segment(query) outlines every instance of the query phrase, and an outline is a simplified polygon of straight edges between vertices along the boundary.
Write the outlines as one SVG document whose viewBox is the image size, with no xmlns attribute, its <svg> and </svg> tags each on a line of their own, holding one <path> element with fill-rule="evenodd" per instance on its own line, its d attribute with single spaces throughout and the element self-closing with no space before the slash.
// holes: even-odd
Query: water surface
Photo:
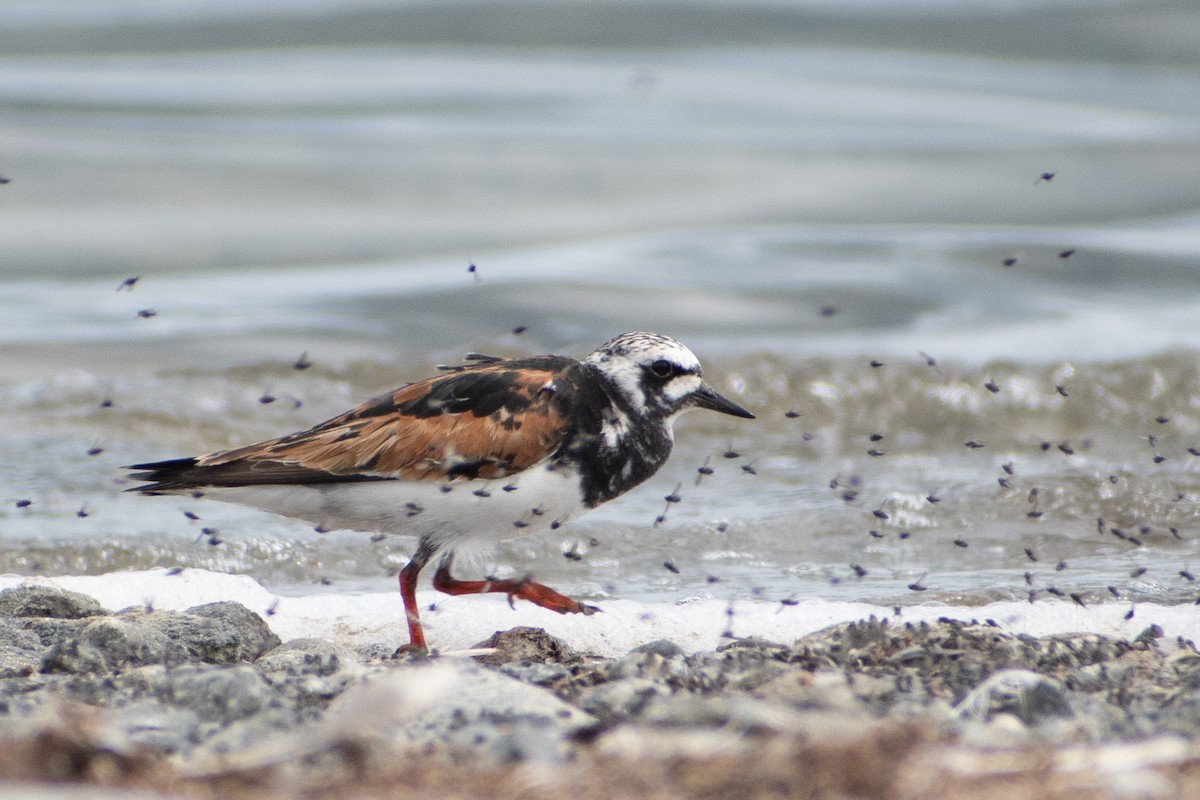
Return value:
<svg viewBox="0 0 1200 800">
<path fill-rule="evenodd" d="M 280 593 L 377 591 L 390 587 L 414 543 L 353 533 L 318 534 L 301 523 L 211 502 L 128 496 L 120 465 L 244 444 L 309 425 L 471 352 L 582 354 L 621 330 L 658 329 L 691 345 L 716 385 L 760 415 L 755 423 L 695 414 L 680 422 L 675 457 L 649 484 L 558 532 L 501 546 L 489 567 L 499 575 L 527 572 L 574 595 L 655 600 L 816 597 L 900 604 L 1075 596 L 1079 603 L 1190 602 L 1196 595 L 1200 450 L 1200 201 L 1195 188 L 1200 169 L 1200 13 L 1189 3 L 1106 4 L 1022 3 L 700 4 L 348 4 L 229 4 L 53 3 L 0 8 L 0 175 L 2 302 L 0 306 L 0 571 L 64 576 L 181 565 L 250 574 Z"/>
</svg>

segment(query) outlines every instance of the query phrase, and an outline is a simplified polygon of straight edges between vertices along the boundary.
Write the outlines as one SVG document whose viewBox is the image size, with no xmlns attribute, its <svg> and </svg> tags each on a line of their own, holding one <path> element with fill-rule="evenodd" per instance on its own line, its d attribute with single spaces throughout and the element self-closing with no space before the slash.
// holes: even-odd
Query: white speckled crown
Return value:
<svg viewBox="0 0 1200 800">
<path fill-rule="evenodd" d="M 606 342 L 584 359 L 586 363 L 602 364 L 615 357 L 624 357 L 637 363 L 649 363 L 658 359 L 665 359 L 687 369 L 699 370 L 699 361 L 690 349 L 671 337 L 651 332 L 636 331 L 621 334 Z"/>
</svg>

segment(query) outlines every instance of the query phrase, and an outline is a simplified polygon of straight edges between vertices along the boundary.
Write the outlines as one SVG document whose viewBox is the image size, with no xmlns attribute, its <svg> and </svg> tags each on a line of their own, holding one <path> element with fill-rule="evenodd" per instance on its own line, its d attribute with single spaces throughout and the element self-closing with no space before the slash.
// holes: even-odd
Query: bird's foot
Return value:
<svg viewBox="0 0 1200 800">
<path fill-rule="evenodd" d="M 591 615 L 600 611 L 599 607 L 581 603 L 527 577 L 520 581 L 510 582 L 514 585 L 508 589 L 507 594 L 510 606 L 514 606 L 514 598 L 524 599 L 544 608 L 563 614 L 576 613 Z"/>
<path fill-rule="evenodd" d="M 439 570 L 434 579 L 434 588 L 442 592 L 453 595 L 497 592 L 506 594 L 510 605 L 514 605 L 515 599 L 523 599 L 560 614 L 575 613 L 590 615 L 600 611 L 597 607 L 581 603 L 527 577 L 516 580 L 488 579 L 484 580 L 458 580 L 449 575 L 448 570 Z"/>
</svg>

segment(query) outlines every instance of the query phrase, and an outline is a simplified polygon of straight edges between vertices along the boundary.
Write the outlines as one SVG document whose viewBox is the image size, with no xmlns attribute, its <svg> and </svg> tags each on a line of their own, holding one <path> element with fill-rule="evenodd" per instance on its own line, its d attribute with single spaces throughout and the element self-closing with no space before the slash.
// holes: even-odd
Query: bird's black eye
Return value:
<svg viewBox="0 0 1200 800">
<path fill-rule="evenodd" d="M 676 372 L 676 368 L 672 363 L 664 359 L 661 359 L 651 363 L 648 367 L 649 372 L 656 377 L 664 379 L 669 377 Z"/>
</svg>

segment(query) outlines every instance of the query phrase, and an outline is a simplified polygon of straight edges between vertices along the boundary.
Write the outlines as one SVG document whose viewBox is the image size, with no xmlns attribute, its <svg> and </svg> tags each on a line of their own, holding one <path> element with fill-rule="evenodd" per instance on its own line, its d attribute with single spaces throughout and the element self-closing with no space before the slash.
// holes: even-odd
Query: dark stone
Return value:
<svg viewBox="0 0 1200 800">
<path fill-rule="evenodd" d="M 1033 727 L 1051 718 L 1067 718 L 1074 715 L 1065 692 L 1059 684 L 1043 675 L 1025 670 L 1006 670 L 993 675 L 969 694 L 960 706 L 981 719 L 990 719 L 997 714 L 1006 713 L 1016 717 L 1027 726 Z"/>
<path fill-rule="evenodd" d="M 199 661 L 211 664 L 229 664 L 253 661 L 270 650 L 280 645 L 281 641 L 267 626 L 261 617 L 240 604 L 232 602 L 219 602 L 191 608 L 184 612 L 159 611 L 149 612 L 136 608 L 122 612 L 119 618 L 132 620 L 160 632 L 183 649 L 186 661 Z"/>
<path fill-rule="evenodd" d="M 604 670 L 606 679 L 610 681 L 629 678 L 646 679 L 665 684 L 674 689 L 686 689 L 690 687 L 693 673 L 683 655 L 665 656 L 652 649 L 637 648 L 626 655 L 608 663 Z"/>
<path fill-rule="evenodd" d="M 91 622 L 93 618 L 75 619 L 62 619 L 31 617 L 25 618 L 12 618 L 8 621 L 12 627 L 27 631 L 37 637 L 42 648 L 49 648 L 59 645 L 68 638 L 75 637 Z"/>
<path fill-rule="evenodd" d="M 357 665 L 357 660 L 351 652 L 340 646 L 326 640 L 315 638 L 303 638 L 289 641 L 273 649 L 258 659 L 258 666 L 264 670 L 287 676 L 308 676 L 327 677 L 337 673 L 347 666 Z"/>
<path fill-rule="evenodd" d="M 223 724 L 249 718 L 281 703 L 278 695 L 258 669 L 250 665 L 242 664 L 228 667 L 189 665 L 171 670 L 168 684 L 170 695 L 166 700 L 170 705 L 192 711 L 202 719 Z"/>
<path fill-rule="evenodd" d="M 256 665 L 263 673 L 266 679 L 284 696 L 293 701 L 301 708 L 323 708 L 363 674 L 364 670 L 353 653 L 345 648 L 323 639 L 307 638 L 290 641 L 280 646 L 258 659 Z"/>
<path fill-rule="evenodd" d="M 224 724 L 285 708 L 287 702 L 255 666 L 247 664 L 232 665 L 184 664 L 170 667 L 157 664 L 132 669 L 116 674 L 95 674 L 72 676 L 60 683 L 61 690 L 74 701 L 94 706 L 116 709 L 133 709 L 139 714 L 162 717 L 186 711 L 201 722 Z"/>
<path fill-rule="evenodd" d="M 8 589 L 0 592 L 0 617 L 39 617 L 61 619 L 77 619 L 108 614 L 96 600 L 86 595 L 49 586 L 24 585 Z"/>
<path fill-rule="evenodd" d="M 31 675 L 39 670 L 43 655 L 44 648 L 38 636 L 32 632 L 25 629 L 14 620 L 0 619 L 0 678 L 21 677 Z"/>
<path fill-rule="evenodd" d="M 42 664 L 41 671 L 80 674 L 111 672 L 152 664 L 177 663 L 183 659 L 179 649 L 164 633 L 136 621 L 113 617 L 101 617 L 89 623 L 76 636 L 65 639 L 50 649 Z"/>
<path fill-rule="evenodd" d="M 162 611 L 146 611 L 141 608 L 128 609 L 113 617 L 98 617 L 77 630 L 63 631 L 60 639 L 52 643 L 42 665 L 42 671 L 80 674 L 110 672 L 154 664 L 173 665 L 196 661 L 213 664 L 227 664 L 252 661 L 281 642 L 258 616 L 238 603 L 222 602 L 197 607 L 184 612 Z"/>
<path fill-rule="evenodd" d="M 684 650 L 678 645 L 668 640 L 657 640 L 644 644 L 633 649 L 630 653 L 641 653 L 654 654 L 666 659 L 672 658 L 685 655 Z"/>
<path fill-rule="evenodd" d="M 303 721 L 294 705 L 266 680 L 259 669 L 247 664 L 228 666 L 191 664 L 169 667 L 159 664 L 131 669 L 117 674 L 89 674 L 57 678 L 56 693 L 78 703 L 105 708 L 110 732 L 117 730 L 130 741 L 147 746 L 161 754 L 186 754 L 218 737 L 228 736 L 233 728 L 244 725 L 257 734 L 249 741 L 243 741 L 241 747 L 257 743 L 272 731 L 281 731 Z"/>
<path fill-rule="evenodd" d="M 495 648 L 495 652 L 484 656 L 479 656 L 476 660 L 489 666 L 497 667 L 511 662 L 530 663 L 562 663 L 578 660 L 578 655 L 564 642 L 546 633 L 544 629 L 520 626 L 506 631 L 497 631 L 486 641 L 476 644 L 475 648 Z"/>
</svg>

